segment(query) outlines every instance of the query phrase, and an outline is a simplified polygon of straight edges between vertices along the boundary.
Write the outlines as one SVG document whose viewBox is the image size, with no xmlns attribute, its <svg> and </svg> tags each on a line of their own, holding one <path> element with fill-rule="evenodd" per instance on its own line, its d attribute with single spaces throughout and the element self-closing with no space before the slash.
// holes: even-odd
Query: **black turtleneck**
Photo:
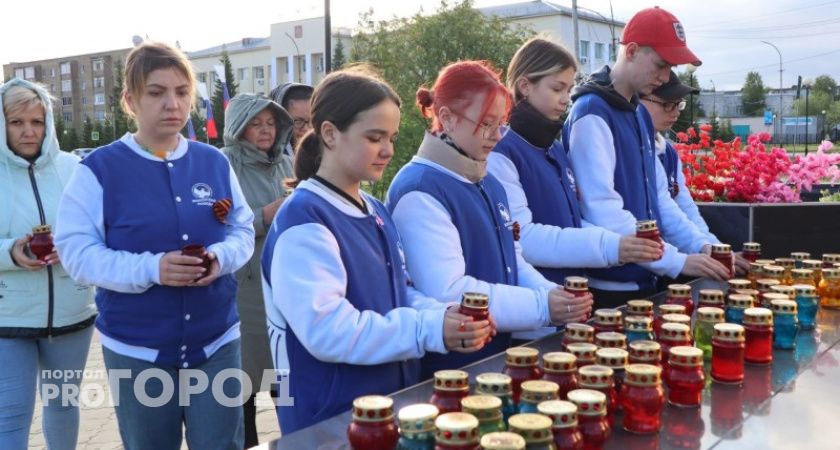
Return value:
<svg viewBox="0 0 840 450">
<path fill-rule="evenodd" d="M 516 104 L 510 113 L 509 124 L 511 129 L 533 145 L 540 148 L 547 149 L 557 138 L 562 129 L 563 121 L 554 121 L 547 118 L 534 108 L 526 99 Z"/>
</svg>

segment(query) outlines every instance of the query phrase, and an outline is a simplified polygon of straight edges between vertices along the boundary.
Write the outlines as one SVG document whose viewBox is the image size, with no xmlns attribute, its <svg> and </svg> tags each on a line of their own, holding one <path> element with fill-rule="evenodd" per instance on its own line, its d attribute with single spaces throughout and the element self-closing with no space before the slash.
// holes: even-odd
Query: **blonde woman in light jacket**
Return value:
<svg viewBox="0 0 840 450">
<path fill-rule="evenodd" d="M 56 393 L 43 398 L 43 432 L 49 449 L 73 449 L 77 441 L 79 421 L 78 399 L 63 398 L 60 392 L 78 391 L 90 344 L 96 314 L 90 287 L 75 283 L 63 269 L 58 255 L 54 252 L 40 262 L 27 250 L 33 227 L 40 225 L 54 226 L 57 206 L 65 185 L 78 165 L 79 157 L 60 151 L 55 134 L 50 96 L 41 86 L 19 79 L 14 79 L 0 87 L 2 102 L 0 136 L 0 188 L 6 200 L 0 208 L 0 406 L 0 448 L 7 450 L 26 449 L 34 410 L 36 381 L 40 384 L 42 395 Z M 63 374 L 59 379 L 47 376 L 59 371 Z"/>
</svg>

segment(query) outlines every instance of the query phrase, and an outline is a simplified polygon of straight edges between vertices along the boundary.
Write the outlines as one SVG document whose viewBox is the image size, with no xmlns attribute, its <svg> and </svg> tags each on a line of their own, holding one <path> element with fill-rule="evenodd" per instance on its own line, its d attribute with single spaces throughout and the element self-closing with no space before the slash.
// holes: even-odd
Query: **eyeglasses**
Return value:
<svg viewBox="0 0 840 450">
<path fill-rule="evenodd" d="M 675 110 L 682 111 L 685 109 L 687 104 L 685 100 L 674 102 L 665 102 L 659 101 L 645 96 L 644 100 L 661 105 L 665 112 L 671 112 Z"/>
<path fill-rule="evenodd" d="M 496 133 L 500 131 L 503 125 L 502 123 L 495 124 L 482 121 L 483 122 L 479 123 L 460 113 L 454 113 L 461 117 L 474 125 L 478 127 L 481 132 L 483 139 L 489 140 L 496 136 Z"/>
<path fill-rule="evenodd" d="M 296 119 L 293 119 L 293 125 L 295 129 L 300 130 L 306 127 L 307 127 L 311 126 L 311 122 L 308 120 L 298 118 L 294 118 Z"/>
</svg>

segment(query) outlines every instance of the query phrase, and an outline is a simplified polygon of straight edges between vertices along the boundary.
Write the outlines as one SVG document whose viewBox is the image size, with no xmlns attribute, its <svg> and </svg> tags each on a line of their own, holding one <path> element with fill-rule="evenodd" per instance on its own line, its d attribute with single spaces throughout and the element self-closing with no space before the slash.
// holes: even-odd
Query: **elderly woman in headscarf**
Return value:
<svg viewBox="0 0 840 450">
<path fill-rule="evenodd" d="M 281 106 L 264 96 L 252 94 L 239 94 L 231 100 L 225 114 L 224 144 L 223 153 L 228 157 L 237 176 L 248 203 L 255 215 L 253 224 L 256 234 L 255 250 L 251 259 L 236 275 L 239 285 L 237 299 L 241 322 L 243 369 L 251 380 L 254 394 L 267 386 L 262 386 L 264 373 L 272 374 L 275 366 L 271 358 L 270 345 L 277 345 L 278 336 L 269 336 L 266 324 L 266 317 L 261 282 L 260 259 L 266 233 L 277 211 L 288 194 L 286 181 L 293 177 L 291 159 L 283 154 L 282 149 L 289 141 L 293 127 L 293 120 Z M 244 404 L 245 434 L 245 448 L 258 445 L 255 421 L 255 394 Z"/>
</svg>

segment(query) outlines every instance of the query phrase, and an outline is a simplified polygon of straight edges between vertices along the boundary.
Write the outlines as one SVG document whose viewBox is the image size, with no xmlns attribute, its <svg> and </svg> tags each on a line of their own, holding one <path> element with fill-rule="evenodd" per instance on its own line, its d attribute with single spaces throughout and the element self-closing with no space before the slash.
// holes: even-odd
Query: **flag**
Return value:
<svg viewBox="0 0 840 450">
<path fill-rule="evenodd" d="M 197 140 L 197 138 L 195 130 L 191 117 L 189 117 L 187 123 L 187 130 L 189 139 L 195 141 Z"/>
<path fill-rule="evenodd" d="M 215 72 L 222 87 L 223 97 L 223 108 L 226 109 L 229 103 L 230 99 L 228 88 L 226 81 L 224 66 L 220 65 L 215 65 L 214 68 Z"/>
<path fill-rule="evenodd" d="M 218 138 L 218 134 L 215 121 L 213 114 L 213 110 L 212 105 L 209 99 L 205 99 L 206 117 L 207 138 L 214 139 Z"/>
</svg>

